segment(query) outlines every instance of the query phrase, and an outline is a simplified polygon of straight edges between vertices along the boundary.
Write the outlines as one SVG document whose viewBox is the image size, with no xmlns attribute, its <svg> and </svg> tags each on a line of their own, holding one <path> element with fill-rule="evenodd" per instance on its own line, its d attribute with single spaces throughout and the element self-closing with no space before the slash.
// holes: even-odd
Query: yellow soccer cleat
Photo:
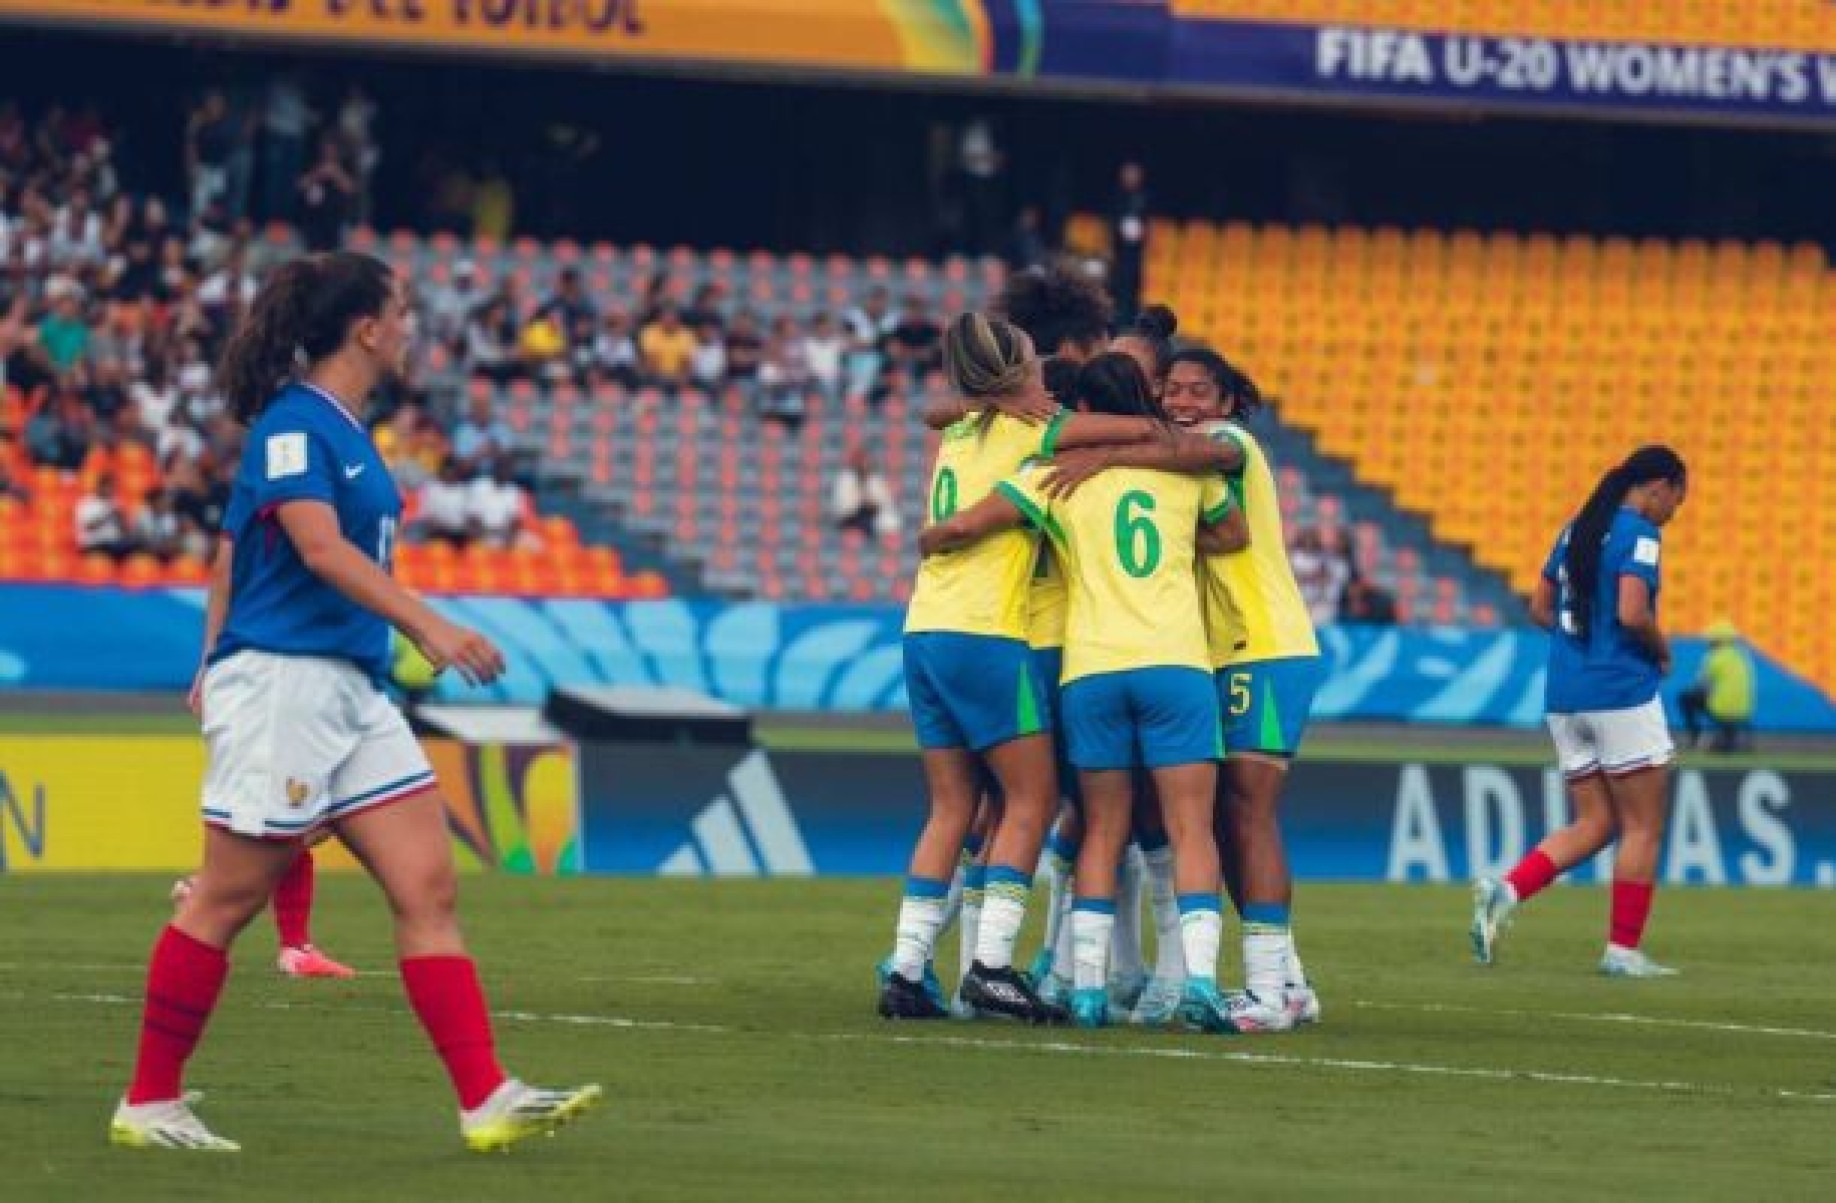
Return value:
<svg viewBox="0 0 1836 1203">
<path fill-rule="evenodd" d="M 461 1114 L 462 1137 L 468 1149 L 475 1152 L 506 1152 L 514 1145 L 532 1136 L 549 1135 L 598 1104 L 604 1095 L 600 1086 L 592 1084 L 569 1090 L 555 1090 L 532 1087 L 514 1079 L 507 1079 L 481 1106 Z"/>
<path fill-rule="evenodd" d="M 191 1109 L 190 1098 L 132 1105 L 124 1101 L 117 1108 L 110 1126 L 110 1143 L 120 1147 L 147 1149 L 167 1149 L 208 1152 L 240 1152 L 240 1146 L 211 1132 Z"/>
</svg>

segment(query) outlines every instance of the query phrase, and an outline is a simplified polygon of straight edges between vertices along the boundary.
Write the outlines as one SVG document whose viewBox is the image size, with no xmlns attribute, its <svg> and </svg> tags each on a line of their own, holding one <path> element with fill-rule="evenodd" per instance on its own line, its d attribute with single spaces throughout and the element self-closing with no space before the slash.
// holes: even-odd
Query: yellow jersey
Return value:
<svg viewBox="0 0 1836 1203">
<path fill-rule="evenodd" d="M 1210 671 L 1196 575 L 1196 530 L 1200 521 L 1219 522 L 1234 504 L 1221 476 L 1195 477 L 1149 469 L 1113 468 L 1095 475 L 1070 497 L 1049 501 L 1040 489 L 1041 468 L 1032 467 L 1000 485 L 1000 491 L 1052 540 L 1070 582 L 1062 682 L 1068 684 L 1084 676 L 1149 667 L 1188 667 Z"/>
<path fill-rule="evenodd" d="M 1234 501 L 1244 512 L 1250 534 L 1249 548 L 1228 555 L 1204 557 L 1201 568 L 1210 663 L 1215 668 L 1280 658 L 1318 656 L 1319 648 L 1312 622 L 1289 563 L 1279 503 L 1272 470 L 1259 442 L 1238 424 L 1217 421 L 1201 429 L 1208 437 L 1237 446 L 1245 458 L 1241 470 L 1224 475 Z"/>
<path fill-rule="evenodd" d="M 905 632 L 946 632 L 1028 639 L 1029 588 L 1036 561 L 1037 531 L 1011 528 L 957 551 L 926 557 L 920 563 L 904 627 Z M 991 417 L 974 412 L 944 431 L 932 473 L 927 512 L 929 522 L 939 522 L 980 502 L 1031 458 L 1051 455 L 1066 414 L 1045 425 L 1031 425 L 996 411 Z"/>
<path fill-rule="evenodd" d="M 1029 594 L 1028 641 L 1034 649 L 1058 649 L 1064 646 L 1069 596 L 1069 592 L 1061 557 L 1050 540 L 1040 542 Z"/>
</svg>

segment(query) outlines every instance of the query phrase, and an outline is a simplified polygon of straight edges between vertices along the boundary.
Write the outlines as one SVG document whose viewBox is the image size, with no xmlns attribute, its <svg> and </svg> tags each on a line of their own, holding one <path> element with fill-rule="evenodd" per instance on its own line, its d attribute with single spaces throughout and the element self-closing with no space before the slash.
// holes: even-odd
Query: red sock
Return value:
<svg viewBox="0 0 1836 1203">
<path fill-rule="evenodd" d="M 1612 944 L 1626 949 L 1636 949 L 1640 945 L 1654 897 L 1655 885 L 1649 882 L 1616 881 L 1612 882 L 1609 939 Z"/>
<path fill-rule="evenodd" d="M 138 1056 L 127 1098 L 130 1105 L 181 1098 L 184 1065 L 197 1045 L 219 997 L 230 967 L 225 951 L 201 942 L 172 926 L 165 927 L 153 949 L 148 973 Z"/>
<path fill-rule="evenodd" d="M 285 948 L 303 947 L 310 944 L 310 919 L 315 887 L 315 865 L 311 850 L 302 849 L 294 863 L 276 885 L 272 898 L 272 908 L 281 946 Z"/>
<path fill-rule="evenodd" d="M 400 960 L 400 971 L 412 1006 L 449 1072 L 462 1109 L 471 1110 L 485 1101 L 507 1077 L 497 1061 L 489 1017 L 473 961 L 466 956 L 426 956 Z"/>
<path fill-rule="evenodd" d="M 1543 890 L 1559 876 L 1561 871 L 1543 851 L 1537 849 L 1528 854 L 1518 865 L 1505 876 L 1505 880 L 1511 885 L 1519 901 L 1525 901 Z"/>
</svg>

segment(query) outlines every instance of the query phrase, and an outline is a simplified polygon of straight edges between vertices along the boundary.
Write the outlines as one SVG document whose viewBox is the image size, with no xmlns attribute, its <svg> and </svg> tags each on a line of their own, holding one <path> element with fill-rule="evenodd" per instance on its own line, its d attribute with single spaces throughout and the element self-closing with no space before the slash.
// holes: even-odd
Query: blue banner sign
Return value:
<svg viewBox="0 0 1836 1203">
<path fill-rule="evenodd" d="M 510 671 L 489 689 L 471 690 L 454 678 L 443 679 L 435 690 L 440 700 L 540 705 L 552 687 L 568 685 L 648 685 L 685 687 L 746 708 L 859 712 L 904 710 L 900 608 L 674 600 L 618 603 L 587 599 L 433 598 L 446 616 L 486 632 L 505 651 Z M 1531 727 L 1541 723 L 1545 639 L 1535 630 L 1344 627 L 1321 632 L 1331 672 L 1314 705 L 1315 719 Z M 186 689 L 198 663 L 203 594 L 195 590 L 132 591 L 58 586 L 0 585 L 0 689 L 173 691 Z M 1758 731 L 1836 732 L 1836 706 L 1815 687 L 1758 653 Z M 1699 640 L 1678 639 L 1673 690 L 1693 677 L 1704 649 Z"/>
<path fill-rule="evenodd" d="M 1836 119 L 1836 55 L 1785 50 L 1635 42 L 1603 42 L 1420 32 L 1361 26 L 1304 25 L 1240 20 L 1186 19 L 1173 22 L 1166 77 L 1171 84 L 1248 91 L 1397 98 L 1484 106 L 1739 116 L 1828 122 Z"/>
<path fill-rule="evenodd" d="M 688 876 L 777 876 L 901 874 L 926 811 L 924 780 L 917 756 L 605 744 L 582 747 L 578 760 L 582 868 L 589 873 Z M 1305 880 L 1451 882 L 1504 872 L 1570 815 L 1563 780 L 1556 770 L 1484 764 L 1318 763 L 1302 760 L 1294 769 L 1283 802 L 1284 827 L 1296 876 Z M 1836 775 L 1793 772 L 1689 769 L 1675 773 L 1660 879 L 1670 884 L 1836 887 Z M 1610 853 L 1570 873 L 1573 882 L 1609 881 Z"/>
</svg>

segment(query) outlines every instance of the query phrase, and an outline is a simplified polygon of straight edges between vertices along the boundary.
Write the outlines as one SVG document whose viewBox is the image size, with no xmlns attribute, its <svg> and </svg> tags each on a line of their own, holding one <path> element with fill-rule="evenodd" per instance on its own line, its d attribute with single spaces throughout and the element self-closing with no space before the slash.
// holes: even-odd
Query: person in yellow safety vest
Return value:
<svg viewBox="0 0 1836 1203">
<path fill-rule="evenodd" d="M 1725 619 L 1714 622 L 1704 634 L 1711 645 L 1693 685 L 1680 693 L 1678 701 L 1688 733 L 1690 747 L 1695 748 L 1706 728 L 1713 726 L 1712 750 L 1723 753 L 1734 751 L 1743 734 L 1750 726 L 1755 709 L 1756 683 L 1753 661 L 1734 625 Z"/>
</svg>

